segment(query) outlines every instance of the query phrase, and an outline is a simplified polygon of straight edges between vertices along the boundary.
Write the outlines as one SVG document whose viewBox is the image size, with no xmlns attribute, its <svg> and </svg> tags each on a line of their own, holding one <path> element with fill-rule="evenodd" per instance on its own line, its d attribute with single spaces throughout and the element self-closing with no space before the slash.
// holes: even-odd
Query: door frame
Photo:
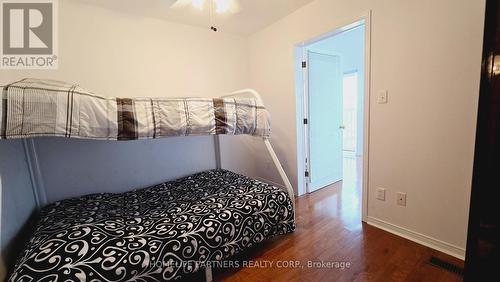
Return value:
<svg viewBox="0 0 500 282">
<path fill-rule="evenodd" d="M 306 155 L 308 143 L 308 125 L 304 123 L 304 119 L 308 117 L 308 78 L 307 69 L 302 67 L 302 63 L 307 46 L 323 39 L 334 36 L 343 32 L 364 24 L 365 28 L 364 80 L 363 123 L 363 144 L 362 167 L 362 203 L 361 207 L 362 221 L 366 222 L 368 214 L 369 168 L 369 148 L 370 108 L 371 75 L 371 10 L 370 10 L 356 17 L 341 21 L 328 32 L 301 41 L 295 45 L 294 55 L 295 65 L 296 110 L 297 158 L 298 194 L 303 195 L 309 193 L 308 181 L 305 173 L 309 169 Z"/>
</svg>

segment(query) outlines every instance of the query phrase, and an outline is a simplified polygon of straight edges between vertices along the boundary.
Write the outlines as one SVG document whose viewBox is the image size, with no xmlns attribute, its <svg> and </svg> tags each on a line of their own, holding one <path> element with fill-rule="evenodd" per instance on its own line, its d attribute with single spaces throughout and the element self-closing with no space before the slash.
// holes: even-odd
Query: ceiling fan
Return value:
<svg viewBox="0 0 500 282">
<path fill-rule="evenodd" d="M 232 14 L 240 12 L 240 6 L 237 0 L 176 0 L 171 7 L 174 8 L 180 8 L 188 6 L 192 6 L 198 9 L 203 10 L 205 6 L 209 6 L 208 9 L 216 13 L 220 14 L 228 12 Z"/>
<path fill-rule="evenodd" d="M 206 5 L 208 7 L 209 21 L 211 31 L 217 32 L 218 28 L 216 27 L 214 13 L 220 14 L 227 13 L 232 13 L 232 14 L 240 12 L 240 6 L 237 0 L 177 0 L 172 4 L 171 8 L 181 8 L 189 6 L 192 6 L 200 10 L 204 10 Z"/>
</svg>

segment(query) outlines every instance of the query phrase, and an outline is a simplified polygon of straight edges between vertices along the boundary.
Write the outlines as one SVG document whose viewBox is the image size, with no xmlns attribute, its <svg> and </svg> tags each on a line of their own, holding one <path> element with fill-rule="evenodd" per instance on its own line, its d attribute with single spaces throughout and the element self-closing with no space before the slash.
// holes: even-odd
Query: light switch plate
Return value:
<svg viewBox="0 0 500 282">
<path fill-rule="evenodd" d="M 387 104 L 388 102 L 388 92 L 387 90 L 383 90 L 378 92 L 377 100 L 378 104 Z"/>
<path fill-rule="evenodd" d="M 383 188 L 377 188 L 377 199 L 383 201 L 385 201 L 385 189 Z"/>
</svg>

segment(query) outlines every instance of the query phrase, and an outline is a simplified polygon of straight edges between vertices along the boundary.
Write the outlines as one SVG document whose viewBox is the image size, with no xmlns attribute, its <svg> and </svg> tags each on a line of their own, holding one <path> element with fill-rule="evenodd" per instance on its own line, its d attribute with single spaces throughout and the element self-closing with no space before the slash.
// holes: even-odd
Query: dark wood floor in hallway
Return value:
<svg viewBox="0 0 500 282">
<path fill-rule="evenodd" d="M 462 281 L 461 277 L 457 275 L 429 264 L 428 260 L 432 255 L 463 267 L 462 261 L 366 224 L 360 222 L 359 203 L 354 191 L 347 191 L 337 184 L 296 199 L 297 219 L 297 228 L 294 233 L 272 239 L 253 249 L 238 256 L 240 266 L 245 261 L 252 261 L 256 265 L 220 270 L 214 269 L 214 281 L 405 281 Z M 351 267 L 342 269 L 323 267 L 308 267 L 308 261 L 341 262 L 349 262 Z M 300 265 L 284 267 L 288 261 L 298 261 Z"/>
</svg>

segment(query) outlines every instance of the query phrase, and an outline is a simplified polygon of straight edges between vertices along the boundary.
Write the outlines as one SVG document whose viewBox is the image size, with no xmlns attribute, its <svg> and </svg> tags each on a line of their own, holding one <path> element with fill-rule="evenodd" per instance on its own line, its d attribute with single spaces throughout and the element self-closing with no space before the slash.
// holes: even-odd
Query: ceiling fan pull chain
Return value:
<svg viewBox="0 0 500 282">
<path fill-rule="evenodd" d="M 217 27 L 215 25 L 214 8 L 215 3 L 214 0 L 209 0 L 209 12 L 210 24 L 210 28 L 212 31 L 217 32 Z"/>
</svg>

